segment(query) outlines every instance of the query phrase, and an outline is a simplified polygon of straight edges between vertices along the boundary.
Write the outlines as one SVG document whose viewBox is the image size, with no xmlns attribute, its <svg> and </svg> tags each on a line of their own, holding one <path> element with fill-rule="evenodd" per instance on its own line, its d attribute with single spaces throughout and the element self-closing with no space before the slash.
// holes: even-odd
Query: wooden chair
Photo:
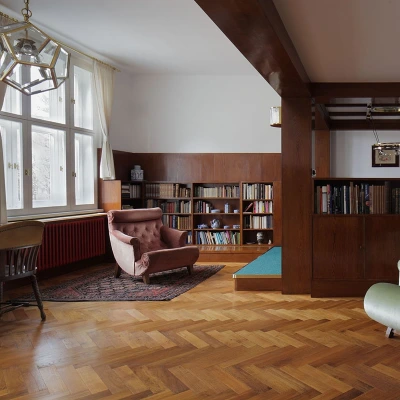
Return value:
<svg viewBox="0 0 400 400">
<path fill-rule="evenodd" d="M 21 222 L 9 223 L 0 227 L 0 315 L 16 309 L 20 307 L 37 306 L 40 311 L 41 318 L 44 322 L 46 318 L 36 277 L 36 264 L 38 252 L 42 242 L 44 227 L 44 223 L 37 221 L 23 221 Z M 3 283 L 9 281 L 24 278 L 29 276 L 37 303 L 31 303 L 27 301 L 12 300 L 3 303 Z"/>
</svg>

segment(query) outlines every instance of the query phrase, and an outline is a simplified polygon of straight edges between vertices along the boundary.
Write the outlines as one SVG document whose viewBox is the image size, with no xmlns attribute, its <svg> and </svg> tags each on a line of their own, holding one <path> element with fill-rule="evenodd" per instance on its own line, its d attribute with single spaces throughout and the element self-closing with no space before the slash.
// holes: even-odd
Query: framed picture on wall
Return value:
<svg viewBox="0 0 400 400">
<path fill-rule="evenodd" d="M 372 167 L 398 167 L 399 165 L 399 155 L 396 155 L 396 150 L 383 150 L 380 152 L 376 149 L 372 148 Z"/>
</svg>

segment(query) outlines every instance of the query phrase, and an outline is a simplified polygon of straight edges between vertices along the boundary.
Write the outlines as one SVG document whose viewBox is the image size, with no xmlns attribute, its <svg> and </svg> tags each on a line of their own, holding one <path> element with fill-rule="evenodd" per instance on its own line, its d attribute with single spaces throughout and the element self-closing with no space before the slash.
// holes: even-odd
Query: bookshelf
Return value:
<svg viewBox="0 0 400 400">
<path fill-rule="evenodd" d="M 391 282 L 396 282 L 398 278 L 397 262 L 400 258 L 400 233 L 398 229 L 400 222 L 400 179 L 362 178 L 319 178 L 313 180 L 314 188 L 314 197 L 312 227 L 313 231 L 312 278 L 312 295 L 317 297 L 335 295 L 351 296 L 363 294 L 373 283 L 382 281 Z"/>
<path fill-rule="evenodd" d="M 263 234 L 263 244 L 273 244 L 273 203 L 274 191 L 272 182 L 246 182 L 242 184 L 242 208 L 243 242 L 247 244 L 257 244 L 257 233 L 260 232 Z"/>
<path fill-rule="evenodd" d="M 193 183 L 193 202 L 194 206 L 193 213 L 193 227 L 194 243 L 200 245 L 237 245 L 241 244 L 240 205 L 240 184 L 237 182 L 233 183 Z M 212 220 L 218 220 L 219 225 L 212 227 Z"/>
<path fill-rule="evenodd" d="M 188 232 L 188 243 L 199 245 L 213 246 L 217 250 L 222 246 L 257 245 L 257 232 L 264 232 L 263 245 L 279 245 L 279 232 L 274 239 L 274 231 L 276 222 L 274 213 L 279 206 L 274 198 L 280 186 L 278 182 L 222 182 L 215 183 L 205 182 L 129 181 L 103 181 L 102 192 L 106 194 L 106 198 L 111 198 L 108 204 L 102 203 L 102 208 L 106 211 L 113 209 L 144 208 L 160 207 L 163 212 L 163 224 L 170 227 Z M 218 220 L 220 226 L 212 226 L 212 220 Z M 278 226 L 280 220 L 278 216 Z"/>
</svg>

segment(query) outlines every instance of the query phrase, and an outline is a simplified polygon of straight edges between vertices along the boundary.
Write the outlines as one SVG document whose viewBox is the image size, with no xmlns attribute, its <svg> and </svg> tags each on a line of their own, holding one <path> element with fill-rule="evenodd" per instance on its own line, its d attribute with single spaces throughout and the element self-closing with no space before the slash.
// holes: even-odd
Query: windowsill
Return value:
<svg viewBox="0 0 400 400">
<path fill-rule="evenodd" d="M 38 220 L 44 222 L 48 222 L 60 220 L 73 219 L 100 216 L 106 215 L 103 209 L 97 209 L 93 210 L 86 210 L 70 212 L 56 213 L 42 214 L 23 216 L 8 217 L 8 222 L 13 222 L 25 220 Z"/>
</svg>

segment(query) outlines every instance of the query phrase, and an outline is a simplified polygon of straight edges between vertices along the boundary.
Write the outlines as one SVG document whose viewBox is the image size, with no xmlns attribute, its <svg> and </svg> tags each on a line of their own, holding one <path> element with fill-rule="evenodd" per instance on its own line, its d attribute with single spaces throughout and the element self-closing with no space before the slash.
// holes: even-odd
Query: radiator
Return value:
<svg viewBox="0 0 400 400">
<path fill-rule="evenodd" d="M 73 221 L 52 222 L 46 223 L 44 232 L 42 245 L 39 252 L 37 264 L 39 272 L 59 266 L 87 259 L 93 257 L 105 254 L 105 221 L 103 217 L 93 217 L 93 218 L 73 220 Z"/>
</svg>

